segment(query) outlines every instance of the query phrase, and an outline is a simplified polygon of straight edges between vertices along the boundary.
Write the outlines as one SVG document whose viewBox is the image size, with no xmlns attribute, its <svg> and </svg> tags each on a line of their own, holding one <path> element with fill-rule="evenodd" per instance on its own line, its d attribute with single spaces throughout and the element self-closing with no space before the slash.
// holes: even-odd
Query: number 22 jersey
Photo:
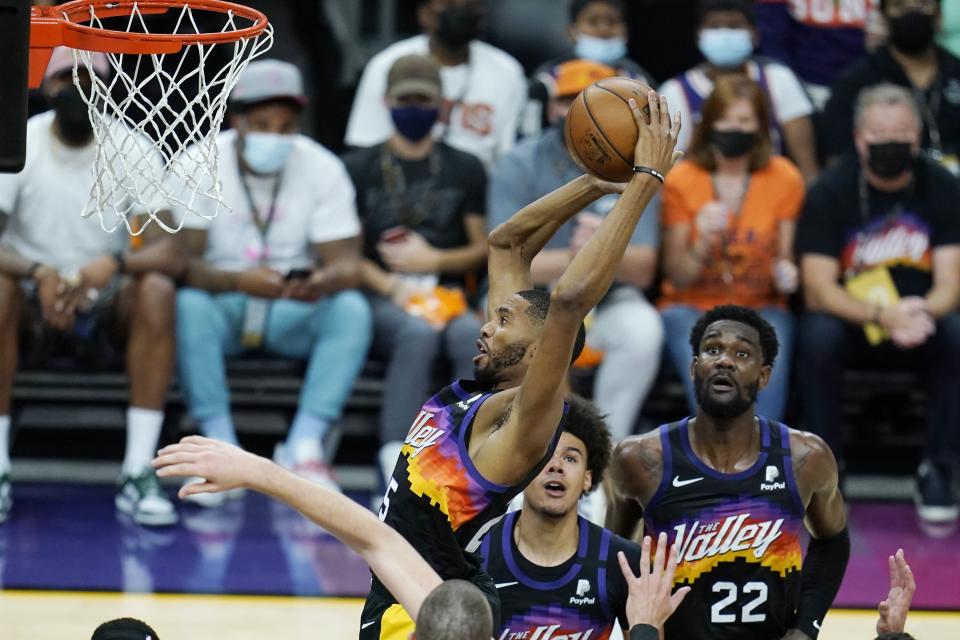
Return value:
<svg viewBox="0 0 960 640">
<path fill-rule="evenodd" d="M 712 469 L 696 456 L 690 443 L 688 419 L 660 427 L 664 469 L 659 487 L 644 510 L 645 528 L 654 536 L 664 531 L 678 550 L 678 566 L 674 586 L 691 586 L 691 591 L 665 625 L 665 640 L 708 638 L 715 640 L 780 639 L 793 623 L 798 600 L 802 556 L 800 539 L 805 511 L 794 479 L 787 427 L 759 417 L 761 448 L 757 461 L 745 471 L 728 475 Z"/>
</svg>

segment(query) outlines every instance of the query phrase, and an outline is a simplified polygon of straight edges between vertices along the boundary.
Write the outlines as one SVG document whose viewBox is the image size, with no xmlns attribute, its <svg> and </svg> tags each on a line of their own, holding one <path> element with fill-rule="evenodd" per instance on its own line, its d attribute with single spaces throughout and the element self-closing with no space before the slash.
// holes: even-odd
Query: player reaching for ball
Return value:
<svg viewBox="0 0 960 640">
<path fill-rule="evenodd" d="M 610 286 L 637 222 L 660 185 L 661 176 L 673 166 L 680 121 L 670 117 L 666 100 L 648 91 L 649 123 L 634 99 L 629 103 L 638 136 L 633 154 L 637 171 L 624 188 L 617 205 L 567 268 L 550 294 L 532 289 L 530 264 L 560 226 L 600 196 L 621 188 L 584 175 L 521 210 L 489 234 L 489 276 L 488 321 L 482 328 L 474 363 L 475 381 L 457 380 L 425 403 L 407 435 L 380 509 L 380 519 L 401 533 L 424 557 L 443 579 L 466 579 L 477 585 L 489 597 L 496 621 L 499 617 L 499 599 L 492 579 L 482 570 L 476 551 L 481 535 L 540 471 L 556 446 L 565 405 L 563 383 L 570 364 L 583 347 L 583 319 Z M 375 576 L 361 617 L 361 638 L 405 638 L 414 623 Z"/>
</svg>

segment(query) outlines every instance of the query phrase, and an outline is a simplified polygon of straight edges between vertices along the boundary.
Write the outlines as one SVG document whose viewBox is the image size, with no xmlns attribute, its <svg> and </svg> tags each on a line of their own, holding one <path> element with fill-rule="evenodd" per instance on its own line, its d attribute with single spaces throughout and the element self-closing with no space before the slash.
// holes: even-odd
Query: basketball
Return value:
<svg viewBox="0 0 960 640">
<path fill-rule="evenodd" d="M 638 131 L 628 101 L 632 97 L 641 108 L 649 122 L 649 108 L 647 104 L 647 95 L 651 88 L 642 82 L 627 78 L 617 77 L 602 79 L 589 86 L 574 99 L 566 119 L 565 132 L 566 145 L 575 163 L 590 174 L 604 180 L 616 182 L 627 182 L 633 174 L 634 152 L 638 137 Z"/>
</svg>

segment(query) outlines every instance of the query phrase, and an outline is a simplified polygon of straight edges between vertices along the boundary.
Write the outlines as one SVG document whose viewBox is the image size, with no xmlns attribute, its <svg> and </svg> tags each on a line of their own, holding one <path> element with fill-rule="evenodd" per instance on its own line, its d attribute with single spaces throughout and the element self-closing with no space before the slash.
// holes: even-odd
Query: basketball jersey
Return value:
<svg viewBox="0 0 960 640">
<path fill-rule="evenodd" d="M 714 470 L 697 458 L 690 445 L 688 420 L 659 427 L 663 454 L 663 473 L 661 483 L 644 511 L 645 526 L 654 536 L 664 531 L 678 550 L 677 586 L 689 585 L 692 590 L 665 626 L 665 640 L 704 638 L 728 640 L 781 638 L 792 625 L 799 600 L 800 571 L 802 562 L 800 538 L 805 510 L 797 489 L 792 468 L 788 427 L 759 418 L 761 452 L 751 469 L 729 475 Z"/>
<path fill-rule="evenodd" d="M 541 567 L 530 562 L 519 552 L 514 539 L 514 529 L 519 512 L 508 513 L 484 538 L 480 550 L 483 566 L 493 579 L 501 600 L 501 624 L 494 634 L 494 640 L 608 640 L 617 619 L 626 624 L 625 609 L 627 594 L 627 586 L 617 560 L 617 552 L 623 550 L 632 567 L 639 567 L 640 551 L 639 546 L 579 517 L 579 544 L 576 554 L 564 563 L 555 567 Z"/>
<path fill-rule="evenodd" d="M 539 473 L 551 456 L 560 433 L 560 424 L 543 458 L 536 462 L 523 480 L 515 485 L 502 485 L 488 481 L 477 470 L 467 452 L 474 418 L 478 410 L 494 392 L 480 389 L 475 382 L 463 380 L 446 387 L 424 404 L 407 435 L 379 512 L 380 519 L 403 535 L 443 579 L 482 580 L 479 558 L 474 554 L 483 532 L 505 513 L 508 505 Z M 375 577 L 373 584 L 382 597 L 388 593 Z"/>
</svg>

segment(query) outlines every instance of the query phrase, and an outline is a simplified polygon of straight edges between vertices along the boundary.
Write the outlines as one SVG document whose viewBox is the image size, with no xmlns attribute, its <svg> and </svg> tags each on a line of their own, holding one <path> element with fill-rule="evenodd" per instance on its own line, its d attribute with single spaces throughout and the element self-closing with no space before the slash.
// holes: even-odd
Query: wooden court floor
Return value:
<svg viewBox="0 0 960 640">
<path fill-rule="evenodd" d="M 0 591 L 0 640 L 88 640 L 94 628 L 104 620 L 128 616 L 143 619 L 152 625 L 162 640 L 208 640 L 213 637 L 228 640 L 334 640 L 355 638 L 362 604 L 360 599 L 178 595 L 150 595 L 72 592 Z M 874 638 L 875 612 L 838 610 L 828 616 L 819 640 L 865 640 Z M 960 612 L 912 612 L 906 628 L 919 640 L 960 640 Z"/>
</svg>

